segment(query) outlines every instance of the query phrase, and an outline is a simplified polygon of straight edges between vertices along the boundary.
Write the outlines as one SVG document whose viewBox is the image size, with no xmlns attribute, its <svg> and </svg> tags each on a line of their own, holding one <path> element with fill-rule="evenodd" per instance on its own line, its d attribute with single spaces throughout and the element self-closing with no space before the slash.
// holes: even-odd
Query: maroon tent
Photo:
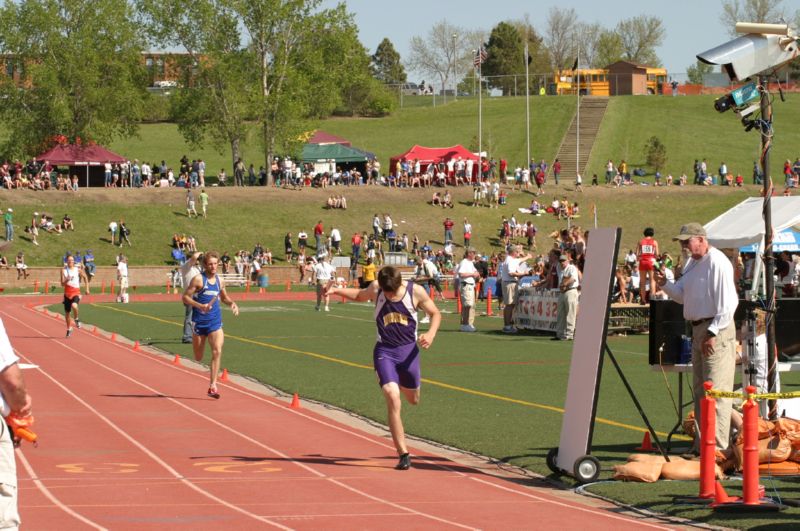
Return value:
<svg viewBox="0 0 800 531">
<path fill-rule="evenodd" d="M 86 183 L 86 187 L 90 187 L 90 167 L 97 167 L 99 170 L 106 162 L 117 163 L 125 162 L 127 159 L 99 145 L 63 145 L 59 144 L 42 154 L 37 156 L 37 160 L 46 161 L 55 166 L 70 166 L 70 173 L 74 173 L 73 167 L 85 167 Z M 102 171 L 92 171 L 93 174 L 102 174 Z"/>
<path fill-rule="evenodd" d="M 316 130 L 313 136 L 309 139 L 307 143 L 312 144 L 341 144 L 349 147 L 351 146 L 351 142 L 345 139 L 331 134 L 321 130 Z"/>
</svg>

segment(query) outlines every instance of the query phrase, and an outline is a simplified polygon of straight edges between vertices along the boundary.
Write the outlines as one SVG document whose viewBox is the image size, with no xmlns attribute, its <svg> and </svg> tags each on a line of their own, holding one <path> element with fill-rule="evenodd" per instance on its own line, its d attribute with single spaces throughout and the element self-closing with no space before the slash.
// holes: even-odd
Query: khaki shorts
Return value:
<svg viewBox="0 0 800 531">
<path fill-rule="evenodd" d="M 124 276 L 119 279 L 120 284 L 120 288 L 125 289 L 127 289 L 129 287 L 128 278 L 127 276 Z"/>
<path fill-rule="evenodd" d="M 502 282 L 503 296 L 503 300 L 506 305 L 512 305 L 516 304 L 517 300 L 517 294 L 518 282 Z"/>
<path fill-rule="evenodd" d="M 470 307 L 475 306 L 475 284 L 465 284 L 461 283 L 460 291 L 462 306 Z"/>
</svg>

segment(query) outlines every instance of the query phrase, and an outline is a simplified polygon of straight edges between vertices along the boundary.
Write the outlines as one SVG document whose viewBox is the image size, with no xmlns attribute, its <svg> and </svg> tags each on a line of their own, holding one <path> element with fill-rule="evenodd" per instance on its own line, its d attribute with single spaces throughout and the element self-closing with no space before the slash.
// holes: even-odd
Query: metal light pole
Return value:
<svg viewBox="0 0 800 531">
<path fill-rule="evenodd" d="M 527 146 L 526 155 L 526 166 L 530 167 L 530 162 L 531 158 L 530 151 L 530 145 L 531 141 L 530 136 L 530 113 L 529 98 L 530 94 L 529 85 L 529 62 L 528 58 L 529 54 L 527 31 L 526 34 L 526 38 L 524 50 L 524 54 L 526 85 L 525 83 L 526 91 L 526 148 Z"/>
<path fill-rule="evenodd" d="M 775 313 L 770 313 L 777 310 L 774 276 L 774 261 L 772 245 L 773 237 L 772 231 L 771 204 L 772 182 L 770 172 L 770 154 L 772 139 L 772 107 L 768 91 L 768 77 L 762 74 L 759 78 L 759 84 L 762 88 L 760 104 L 762 120 L 767 124 L 761 126 L 761 166 L 763 174 L 763 190 L 764 202 L 763 213 L 765 228 L 763 254 L 763 258 L 765 270 L 765 287 L 767 312 L 766 316 L 767 328 L 767 361 L 768 371 L 767 376 L 768 392 L 772 393 L 776 392 L 777 369 L 777 354 L 775 340 Z M 777 418 L 777 403 L 776 399 L 769 399 L 768 404 L 768 418 L 772 420 Z"/>
<path fill-rule="evenodd" d="M 458 78 L 457 77 L 457 52 L 456 46 L 457 34 L 453 32 L 452 36 L 453 44 L 453 68 L 454 86 L 454 90 L 453 101 L 457 101 Z"/>
</svg>

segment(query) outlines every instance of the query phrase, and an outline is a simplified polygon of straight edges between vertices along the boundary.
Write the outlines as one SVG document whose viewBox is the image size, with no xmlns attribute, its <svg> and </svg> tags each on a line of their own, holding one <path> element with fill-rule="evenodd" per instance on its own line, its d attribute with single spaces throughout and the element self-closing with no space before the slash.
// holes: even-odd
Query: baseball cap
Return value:
<svg viewBox="0 0 800 531">
<path fill-rule="evenodd" d="M 569 259 L 568 255 L 564 254 L 563 254 L 559 256 L 559 261 L 565 261 Z"/>
<path fill-rule="evenodd" d="M 33 214 L 34 216 L 38 216 L 39 214 L 38 212 L 34 212 Z M 11 209 L 8 210 L 11 211 Z"/>
<path fill-rule="evenodd" d="M 8 208 L 7 212 L 8 211 L 9 212 L 13 212 L 13 209 L 12 208 Z"/>
<path fill-rule="evenodd" d="M 695 236 L 699 236 L 706 237 L 707 234 L 703 226 L 696 222 L 692 222 L 684 225 L 681 227 L 679 235 L 673 238 L 673 241 L 685 241 Z"/>
</svg>

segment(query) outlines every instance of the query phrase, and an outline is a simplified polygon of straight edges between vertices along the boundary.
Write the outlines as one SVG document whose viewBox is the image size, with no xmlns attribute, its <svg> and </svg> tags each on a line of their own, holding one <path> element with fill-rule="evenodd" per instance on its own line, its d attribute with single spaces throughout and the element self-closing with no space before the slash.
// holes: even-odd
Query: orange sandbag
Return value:
<svg viewBox="0 0 800 531">
<path fill-rule="evenodd" d="M 759 418 L 758 421 L 758 439 L 765 439 L 769 437 L 774 434 L 776 430 L 775 425 L 771 422 L 765 419 Z"/>
<path fill-rule="evenodd" d="M 666 461 L 662 455 L 658 454 L 630 454 L 627 460 L 629 462 L 659 463 L 665 463 Z M 670 459 L 675 459 L 671 457 Z"/>
<path fill-rule="evenodd" d="M 779 463 L 787 460 L 792 452 L 792 447 L 790 441 L 779 434 L 767 439 L 761 439 L 758 441 L 759 463 Z M 741 435 L 737 440 L 734 449 L 734 454 L 736 461 L 737 469 L 741 469 L 743 450 L 743 443 Z"/>
<path fill-rule="evenodd" d="M 787 418 L 780 418 L 775 421 L 775 425 L 780 434 L 789 440 L 793 448 L 797 449 L 800 448 L 800 421 Z"/>
<path fill-rule="evenodd" d="M 791 461 L 786 461 L 778 463 L 770 463 L 760 464 L 759 467 L 760 474 L 764 476 L 768 475 L 777 476 L 796 476 L 800 475 L 800 463 Z"/>
<path fill-rule="evenodd" d="M 798 448 L 792 447 L 790 455 L 787 460 L 788 461 L 797 462 L 795 463 L 800 463 L 800 448 Z"/>
<path fill-rule="evenodd" d="M 661 478 L 669 480 L 699 480 L 700 476 L 700 460 L 686 460 L 679 458 L 670 457 L 670 462 L 663 464 L 661 472 Z M 715 465 L 715 470 L 716 478 L 720 479 L 724 477 L 723 473 L 719 465 Z"/>
<path fill-rule="evenodd" d="M 648 483 L 656 482 L 660 476 L 662 467 L 662 463 L 654 462 L 629 462 L 624 464 L 614 466 L 614 479 L 625 481 L 647 482 Z"/>
</svg>

